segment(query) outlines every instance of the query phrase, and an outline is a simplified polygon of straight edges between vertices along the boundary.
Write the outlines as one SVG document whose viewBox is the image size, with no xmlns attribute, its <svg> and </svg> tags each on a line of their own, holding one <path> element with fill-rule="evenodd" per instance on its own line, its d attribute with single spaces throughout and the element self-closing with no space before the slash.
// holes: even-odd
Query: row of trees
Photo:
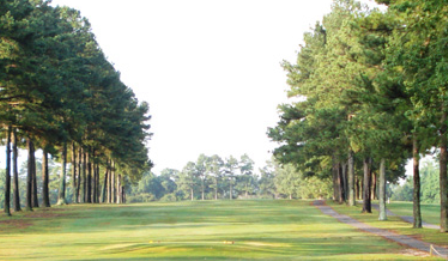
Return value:
<svg viewBox="0 0 448 261">
<path fill-rule="evenodd" d="M 0 119 L 2 135 L 6 149 L 6 168 L 4 186 L 4 212 L 10 216 L 11 175 L 13 179 L 13 204 L 15 212 L 21 210 L 19 187 L 18 150 L 24 147 L 28 152 L 25 207 L 28 211 L 39 206 L 49 207 L 49 169 L 48 162 L 52 156 L 60 162 L 60 184 L 58 190 L 58 204 L 67 204 L 66 186 L 69 179 L 72 186 L 73 202 L 97 203 L 101 201 L 114 202 L 122 202 L 122 182 L 124 176 L 136 179 L 151 166 L 145 144 L 150 137 L 148 121 L 148 103 L 139 103 L 131 89 L 121 82 L 119 73 L 107 59 L 95 40 L 88 20 L 80 15 L 79 11 L 66 7 L 53 7 L 48 0 L 0 0 Z M 37 186 L 35 151 L 42 151 L 41 171 L 42 179 L 41 187 Z M 108 198 L 101 198 L 101 190 L 110 192 Z M 103 188 L 100 188 L 100 169 L 103 174 Z M 71 166 L 71 178 L 68 177 L 67 165 Z M 38 193 L 42 199 L 41 205 L 38 201 Z M 71 165 L 67 163 L 71 157 Z"/>
<path fill-rule="evenodd" d="M 270 162 L 257 173 L 254 169 L 254 162 L 246 155 L 242 155 L 239 159 L 232 156 L 223 160 L 219 155 L 208 156 L 201 154 L 195 162 L 188 162 L 181 171 L 173 169 L 163 169 L 159 176 L 149 172 L 145 173 L 142 179 L 136 185 L 128 187 L 129 202 L 145 202 L 155 200 L 171 201 L 186 200 L 248 199 L 297 198 L 304 199 L 321 197 L 328 198 L 332 190 L 328 180 L 323 181 L 316 178 L 306 179 L 303 174 L 290 165 L 283 166 Z"/>
<path fill-rule="evenodd" d="M 413 158 L 413 174 L 414 228 L 421 228 L 419 157 L 434 147 L 438 147 L 440 166 L 438 181 L 440 186 L 441 218 L 441 232 L 448 232 L 447 133 L 448 98 L 447 61 L 447 1 L 409 0 L 377 0 L 376 2 L 387 6 L 386 11 L 372 10 L 353 0 L 335 0 L 330 13 L 324 17 L 322 23 L 317 23 L 313 31 L 304 35 L 305 44 L 300 49 L 296 65 L 284 61 L 283 66 L 288 73 L 289 97 L 297 97 L 299 101 L 280 106 L 281 120 L 276 127 L 269 130 L 268 135 L 275 141 L 282 142 L 274 153 L 280 162 L 293 164 L 310 176 L 334 178 L 334 198 L 340 202 L 346 201 L 351 206 L 355 205 L 355 170 L 363 170 L 363 212 L 371 212 L 372 174 L 379 173 L 380 220 L 386 220 L 385 201 L 385 189 L 386 179 L 393 181 L 403 173 L 403 166 L 408 158 Z"/>
</svg>

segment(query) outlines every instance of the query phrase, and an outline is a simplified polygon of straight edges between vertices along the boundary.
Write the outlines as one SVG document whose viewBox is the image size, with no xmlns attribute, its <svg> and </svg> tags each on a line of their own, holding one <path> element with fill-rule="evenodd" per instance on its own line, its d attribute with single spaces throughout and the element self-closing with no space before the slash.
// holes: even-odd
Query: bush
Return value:
<svg viewBox="0 0 448 261">
<path fill-rule="evenodd" d="M 176 196 L 174 193 L 170 193 L 172 194 L 167 194 L 163 196 L 160 200 L 160 201 L 171 202 L 177 201 Z"/>
<path fill-rule="evenodd" d="M 157 200 L 155 196 L 153 194 L 147 193 L 143 193 L 141 194 L 130 196 L 127 199 L 127 201 L 130 203 L 141 203 L 155 201 Z"/>
</svg>

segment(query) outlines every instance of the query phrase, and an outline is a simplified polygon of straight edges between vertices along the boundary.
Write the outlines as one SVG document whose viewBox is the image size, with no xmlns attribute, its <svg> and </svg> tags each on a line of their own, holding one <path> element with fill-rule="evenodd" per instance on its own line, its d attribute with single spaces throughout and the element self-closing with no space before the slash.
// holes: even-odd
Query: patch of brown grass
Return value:
<svg viewBox="0 0 448 261">
<path fill-rule="evenodd" d="M 18 219 L 12 219 L 8 220 L 4 220 L 0 221 L 0 227 L 3 226 L 14 229 L 25 229 L 34 224 L 33 223 L 33 222 L 28 220 Z"/>
</svg>

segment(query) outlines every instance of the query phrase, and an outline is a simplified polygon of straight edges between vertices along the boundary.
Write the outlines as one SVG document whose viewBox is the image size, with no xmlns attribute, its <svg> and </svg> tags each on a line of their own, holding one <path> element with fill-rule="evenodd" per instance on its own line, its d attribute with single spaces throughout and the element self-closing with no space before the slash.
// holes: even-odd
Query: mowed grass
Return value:
<svg viewBox="0 0 448 261">
<path fill-rule="evenodd" d="M 0 260 L 240 260 L 419 260 L 423 257 L 409 256 L 409 251 L 397 244 L 375 236 L 358 231 L 325 215 L 305 201 L 197 201 L 187 202 L 135 204 L 118 206 L 112 205 L 78 205 L 63 207 L 54 207 L 49 210 L 38 210 L 32 213 L 17 213 L 11 218 L 0 215 Z"/>
<path fill-rule="evenodd" d="M 431 224 L 438 225 L 440 224 L 440 204 L 421 204 L 421 212 L 423 221 L 424 221 Z M 386 206 L 395 214 L 402 216 L 413 216 L 413 203 L 411 202 L 392 202 Z"/>
<path fill-rule="evenodd" d="M 388 216 L 388 221 L 378 221 L 379 212 L 372 208 L 372 213 L 370 214 L 361 213 L 362 209 L 362 202 L 359 202 L 356 207 L 348 207 L 344 204 L 340 205 L 331 201 L 327 201 L 327 204 L 333 207 L 338 212 L 352 217 L 358 220 L 373 226 L 384 229 L 396 232 L 400 234 L 407 235 L 422 240 L 426 242 L 448 247 L 448 233 L 442 233 L 438 230 L 426 228 L 416 229 L 412 228 L 412 224 L 406 222 L 397 216 Z M 422 204 L 421 207 L 423 219 L 426 222 L 438 225 L 439 223 L 439 218 L 434 217 L 440 214 L 440 208 L 434 205 Z M 412 216 L 412 203 L 407 203 L 399 202 L 386 205 L 394 214 L 406 216 Z"/>
</svg>

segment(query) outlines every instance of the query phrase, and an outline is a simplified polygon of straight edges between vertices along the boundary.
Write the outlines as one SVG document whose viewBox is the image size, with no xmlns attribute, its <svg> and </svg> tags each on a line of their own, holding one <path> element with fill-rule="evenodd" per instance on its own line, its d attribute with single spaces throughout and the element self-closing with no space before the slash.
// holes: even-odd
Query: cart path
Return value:
<svg viewBox="0 0 448 261">
<path fill-rule="evenodd" d="M 388 209 L 387 210 L 387 215 L 390 216 L 397 216 L 403 220 L 409 223 L 413 224 L 414 220 L 412 216 L 399 216 L 395 214 Z M 440 230 L 440 226 L 432 224 L 422 221 L 422 225 L 424 228 Z M 372 207 L 379 211 L 379 205 L 377 204 L 372 204 Z"/>
<path fill-rule="evenodd" d="M 312 203 L 325 214 L 335 218 L 341 222 L 352 226 L 361 230 L 365 232 L 371 233 L 385 238 L 410 247 L 416 249 L 426 252 L 430 253 L 431 244 L 408 236 L 402 235 L 382 229 L 371 226 L 352 218 L 348 216 L 337 213 L 332 207 L 326 206 L 324 201 L 320 200 L 317 200 Z M 438 255 L 448 260 L 448 249 L 443 247 L 433 245 L 433 249 L 435 249 L 438 253 Z"/>
</svg>

